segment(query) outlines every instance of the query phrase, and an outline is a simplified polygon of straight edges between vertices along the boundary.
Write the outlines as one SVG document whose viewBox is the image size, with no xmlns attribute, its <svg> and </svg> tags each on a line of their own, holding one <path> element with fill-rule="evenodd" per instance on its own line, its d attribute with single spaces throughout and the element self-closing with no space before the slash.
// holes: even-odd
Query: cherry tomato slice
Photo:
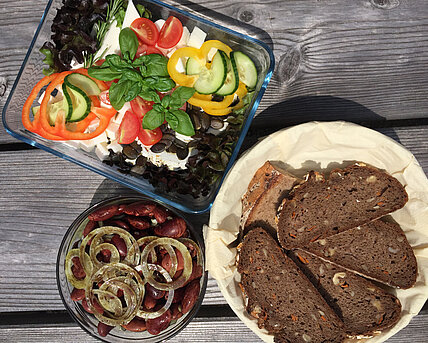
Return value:
<svg viewBox="0 0 428 343">
<path fill-rule="evenodd" d="M 117 133 L 117 137 L 118 143 L 123 144 L 129 144 L 133 142 L 137 137 L 139 133 L 141 124 L 141 120 L 131 111 L 127 111 L 124 116 L 120 125 Z"/>
<path fill-rule="evenodd" d="M 151 130 L 143 129 L 141 124 L 140 126 L 141 128 L 138 137 L 142 144 L 146 145 L 144 146 L 149 146 L 153 145 L 157 143 L 161 140 L 163 134 L 159 126 L 157 129 Z"/>
<path fill-rule="evenodd" d="M 159 36 L 159 32 L 155 24 L 150 20 L 146 18 L 138 18 L 132 22 L 131 26 L 130 26 L 138 36 L 139 40 L 148 45 L 155 45 L 158 40 Z"/>
<path fill-rule="evenodd" d="M 183 28 L 182 24 L 178 18 L 170 16 L 166 21 L 162 27 L 159 35 L 158 46 L 162 48 L 167 49 L 174 47 L 180 40 L 182 36 L 183 32 Z"/>
<path fill-rule="evenodd" d="M 109 90 L 108 90 L 101 92 L 99 96 L 100 97 L 100 101 L 105 104 L 107 105 L 111 105 L 109 97 Z"/>
<path fill-rule="evenodd" d="M 137 58 L 143 55 L 156 54 L 158 54 L 163 55 L 161 51 L 157 48 L 155 46 L 151 46 L 140 42 L 136 53 L 135 58 Z"/>
<path fill-rule="evenodd" d="M 152 101 L 147 101 L 138 96 L 130 102 L 133 113 L 136 114 L 139 119 L 142 119 L 147 112 L 152 109 L 154 102 Z"/>
</svg>

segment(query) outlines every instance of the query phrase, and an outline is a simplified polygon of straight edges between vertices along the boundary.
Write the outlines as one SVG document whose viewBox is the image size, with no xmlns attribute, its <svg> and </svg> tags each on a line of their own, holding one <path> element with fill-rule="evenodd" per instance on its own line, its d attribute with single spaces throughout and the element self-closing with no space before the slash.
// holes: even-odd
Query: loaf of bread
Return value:
<svg viewBox="0 0 428 343">
<path fill-rule="evenodd" d="M 244 296 L 248 299 L 247 308 L 248 313 L 257 319 L 260 328 L 264 328 L 270 333 L 274 334 L 276 342 L 314 343 L 319 342 L 343 342 L 345 335 L 343 323 L 293 261 L 285 255 L 274 239 L 261 228 L 255 228 L 248 233 L 239 247 L 238 270 L 241 275 L 241 286 Z"/>
<path fill-rule="evenodd" d="M 295 261 L 308 278 L 321 294 L 329 305 L 344 323 L 348 334 L 351 336 L 365 336 L 370 335 L 377 331 L 388 329 L 397 323 L 401 312 L 401 305 L 398 299 L 393 295 L 388 293 L 368 280 L 354 273 L 339 267 L 302 250 L 298 249 L 290 253 L 291 258 Z"/>
<path fill-rule="evenodd" d="M 327 181 L 321 173 L 310 172 L 306 181 L 295 187 L 291 195 L 283 204 L 278 225 L 278 239 L 284 249 L 291 249 L 303 246 L 318 239 L 325 238 L 367 223 L 403 207 L 408 199 L 407 193 L 399 181 L 385 172 L 370 166 L 357 164 L 343 169 L 332 170 Z"/>
<path fill-rule="evenodd" d="M 391 286 L 407 289 L 411 287 L 415 284 L 417 275 L 417 263 L 413 250 L 408 242 L 404 233 L 398 224 L 379 220 L 366 224 L 346 231 L 308 244 L 302 248 L 322 258 L 367 277 Z"/>
</svg>

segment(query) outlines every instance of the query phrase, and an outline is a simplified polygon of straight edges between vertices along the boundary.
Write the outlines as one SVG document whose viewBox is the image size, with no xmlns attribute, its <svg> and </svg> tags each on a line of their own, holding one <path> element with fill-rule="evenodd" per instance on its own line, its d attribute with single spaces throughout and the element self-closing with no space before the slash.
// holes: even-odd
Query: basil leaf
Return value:
<svg viewBox="0 0 428 343">
<path fill-rule="evenodd" d="M 121 71 L 132 68 L 132 64 L 122 59 L 119 55 L 111 54 L 106 56 L 106 61 L 103 63 L 107 63 L 112 69 L 113 70 L 118 71 L 122 72 Z"/>
<path fill-rule="evenodd" d="M 171 110 L 166 113 L 165 118 L 166 120 L 169 124 L 172 129 L 178 133 L 188 136 L 193 136 L 195 133 L 191 120 L 188 114 L 182 110 Z"/>
<path fill-rule="evenodd" d="M 165 114 L 164 112 L 160 112 L 154 109 L 152 109 L 145 114 L 143 118 L 143 128 L 151 130 L 155 129 L 161 125 L 162 125 L 165 119 Z"/>
<path fill-rule="evenodd" d="M 146 77 L 144 80 L 144 85 L 150 88 L 154 88 L 156 90 L 160 92 L 167 92 L 174 88 L 176 85 L 174 81 L 168 77 L 160 77 L 157 76 L 153 77 Z"/>
<path fill-rule="evenodd" d="M 159 112 L 165 112 L 165 108 L 160 104 L 159 103 L 155 103 L 153 106 L 153 110 L 154 109 Z"/>
<path fill-rule="evenodd" d="M 194 95 L 196 89 L 188 87 L 180 86 L 171 94 L 171 100 L 170 105 L 169 103 L 170 108 L 177 109 L 181 107 Z"/>
<path fill-rule="evenodd" d="M 136 8 L 140 16 L 140 17 L 144 17 L 148 19 L 151 19 L 152 16 L 151 12 L 142 5 L 140 4 L 135 4 Z"/>
<path fill-rule="evenodd" d="M 103 67 L 93 66 L 88 69 L 88 74 L 92 77 L 99 80 L 106 81 L 112 81 L 116 79 L 121 78 L 122 73 L 117 71 L 112 70 L 110 67 Z"/>
<path fill-rule="evenodd" d="M 127 59 L 131 60 L 134 58 L 137 51 L 139 45 L 137 36 L 133 30 L 129 28 L 126 28 L 122 29 L 119 35 L 119 43 L 121 52 L 125 59 Z"/>
<path fill-rule="evenodd" d="M 168 58 L 164 56 L 157 54 L 152 54 L 148 55 L 143 55 L 141 60 L 146 68 L 146 70 L 144 70 L 143 76 L 147 77 L 152 76 L 158 76 L 165 77 L 169 76 L 167 68 Z"/>
<path fill-rule="evenodd" d="M 121 80 L 117 83 L 112 83 L 109 90 L 109 96 L 111 105 L 117 110 L 120 110 L 123 106 L 126 101 L 125 102 L 124 96 L 129 90 L 131 86 L 131 82 L 127 80 L 123 81 Z"/>
<path fill-rule="evenodd" d="M 142 82 L 143 80 L 141 74 L 136 71 L 132 69 L 124 69 L 122 73 L 122 79 L 138 82 Z"/>
<path fill-rule="evenodd" d="M 167 94 L 167 95 L 164 96 L 161 101 L 161 105 L 165 108 L 168 108 L 170 106 L 171 96 Z"/>
<path fill-rule="evenodd" d="M 148 101 L 153 101 L 156 103 L 160 103 L 161 101 L 159 96 L 155 91 L 151 89 L 146 87 L 142 87 L 141 92 L 140 90 L 139 96 Z"/>
<path fill-rule="evenodd" d="M 128 102 L 136 98 L 139 94 L 141 90 L 141 85 L 139 82 L 138 82 L 131 83 L 131 87 L 130 85 L 128 92 L 124 95 L 123 99 L 124 97 L 125 102 Z"/>
</svg>

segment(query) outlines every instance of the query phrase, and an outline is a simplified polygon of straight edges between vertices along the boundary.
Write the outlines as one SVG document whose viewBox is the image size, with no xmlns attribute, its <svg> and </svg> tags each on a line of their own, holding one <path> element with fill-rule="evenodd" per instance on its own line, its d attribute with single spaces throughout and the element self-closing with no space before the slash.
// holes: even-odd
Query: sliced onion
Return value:
<svg viewBox="0 0 428 343">
<path fill-rule="evenodd" d="M 192 259 L 190 254 L 186 246 L 182 243 L 174 239 L 165 237 L 163 238 L 159 238 L 149 243 L 144 249 L 141 256 L 141 270 L 143 274 L 145 281 L 149 282 L 152 286 L 160 290 L 167 290 L 176 289 L 182 287 L 189 278 L 192 272 Z M 147 261 L 148 255 L 155 247 L 160 245 L 164 247 L 169 245 L 179 250 L 182 255 L 184 262 L 184 268 L 182 273 L 179 278 L 173 281 L 164 283 L 156 281 L 153 276 L 153 272 L 151 272 L 148 266 L 149 264 Z"/>
<path fill-rule="evenodd" d="M 82 259 L 80 258 L 79 249 L 71 249 L 68 253 L 65 260 L 65 272 L 67 279 L 74 288 L 81 289 L 85 289 L 87 284 L 90 280 L 92 269 L 89 256 L 85 252 L 83 262 L 82 264 Z M 73 262 L 72 259 L 77 256 L 81 262 L 81 263 L 86 275 L 84 279 L 77 279 L 74 275 L 72 271 Z M 86 263 L 86 268 L 84 267 Z"/>
<path fill-rule="evenodd" d="M 145 291 L 144 283 L 137 271 L 131 267 L 123 263 L 109 263 L 101 268 L 93 274 L 88 285 L 85 287 L 85 294 L 88 305 L 92 310 L 98 320 L 108 325 L 125 325 L 131 321 L 135 316 L 140 308 L 144 297 Z M 93 305 L 93 299 L 95 299 L 98 294 L 98 301 L 105 309 L 104 314 L 99 314 L 95 309 Z M 126 308 L 123 308 L 119 298 L 116 295 L 119 288 L 123 291 L 126 304 Z M 99 290 L 93 288 L 94 284 L 98 284 L 99 282 L 103 282 Z M 119 304 L 114 298 L 118 299 L 120 303 L 120 308 Z"/>
<path fill-rule="evenodd" d="M 136 240 L 129 232 L 120 228 L 111 226 L 105 226 L 96 229 L 90 232 L 83 240 L 79 248 L 81 257 L 83 255 L 87 245 L 90 240 L 91 242 L 89 255 L 95 270 L 100 269 L 105 263 L 100 261 L 96 258 L 97 252 L 97 245 L 105 243 L 104 236 L 109 236 L 115 234 L 119 235 L 124 241 L 126 245 L 127 249 L 127 254 L 121 262 L 128 265 L 133 266 L 139 264 L 140 258 L 140 250 Z"/>
<path fill-rule="evenodd" d="M 197 258 L 197 265 L 201 265 L 202 267 L 202 253 L 200 248 L 198 244 L 191 239 L 187 238 L 178 238 L 179 241 L 182 242 L 191 244 L 195 249 L 197 254 L 196 256 Z"/>
<path fill-rule="evenodd" d="M 168 293 L 168 297 L 167 301 L 164 306 L 157 311 L 154 312 L 146 311 L 141 308 L 139 310 L 136 315 L 144 319 L 153 319 L 158 317 L 165 313 L 170 307 L 172 303 L 174 296 L 174 289 L 170 289 Z M 148 264 L 148 266 L 149 270 L 153 271 L 157 271 L 163 275 L 167 282 L 172 282 L 172 279 L 169 273 L 161 266 L 153 264 Z M 142 266 L 136 266 L 135 269 L 139 271 L 142 270 Z"/>
<path fill-rule="evenodd" d="M 159 238 L 160 237 L 154 236 L 146 236 L 137 240 L 137 244 L 139 245 L 140 249 L 144 244 L 149 243 Z M 151 259 L 152 263 L 156 263 L 157 261 L 157 256 L 155 251 L 154 248 L 151 252 Z"/>
<path fill-rule="evenodd" d="M 103 290 L 100 288 L 101 289 L 97 289 L 93 290 L 93 294 L 98 296 L 98 301 L 99 303 L 106 311 L 111 312 L 117 317 L 121 316 L 123 313 L 123 309 L 121 300 L 117 297 L 117 295 L 112 292 L 107 291 Z M 102 286 L 106 285 L 106 283 L 105 282 Z"/>
</svg>

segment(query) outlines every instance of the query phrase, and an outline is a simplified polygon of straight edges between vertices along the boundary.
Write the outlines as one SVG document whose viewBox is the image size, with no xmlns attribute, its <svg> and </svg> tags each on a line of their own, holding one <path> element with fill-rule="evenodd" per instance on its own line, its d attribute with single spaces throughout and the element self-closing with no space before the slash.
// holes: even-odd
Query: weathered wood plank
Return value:
<svg viewBox="0 0 428 343">
<path fill-rule="evenodd" d="M 233 342 L 262 342 L 259 338 L 241 322 L 236 318 L 216 318 L 216 322 L 208 318 L 196 318 L 181 332 L 169 341 L 171 342 L 182 343 L 195 342 L 195 343 L 206 342 L 226 343 Z M 60 343 L 70 341 L 71 336 L 75 342 L 99 342 L 82 330 L 76 325 L 42 325 L 44 326 L 18 327 L 4 327 L 0 326 L 0 341 L 5 342 L 55 342 Z M 408 326 L 386 342 L 391 343 L 400 343 L 404 342 L 421 343 L 426 343 L 428 314 L 420 314 L 414 318 Z"/>
<path fill-rule="evenodd" d="M 178 0 L 167 2 L 183 8 L 189 7 L 217 21 L 226 20 L 227 26 L 242 31 L 250 30 L 257 37 L 268 37 L 253 28 L 258 27 L 267 33 L 274 49 L 277 66 L 273 79 L 260 106 L 259 112 L 263 111 L 267 121 L 272 116 L 280 116 L 294 104 L 293 99 L 299 99 L 302 108 L 323 108 L 340 119 L 357 121 L 411 118 L 427 118 L 428 99 L 426 95 L 428 90 L 427 78 L 428 44 L 426 39 L 428 28 L 428 8 L 423 0 L 394 2 L 397 6 L 378 5 L 390 2 L 370 0 L 348 1 L 317 1 L 316 5 L 309 1 L 273 1 L 261 3 L 255 0 L 243 1 L 219 1 L 206 0 L 196 3 Z M 0 110 L 10 89 L 46 3 L 27 1 L 15 2 L 1 0 L 0 26 L 3 33 L 0 38 L 0 76 L 7 80 L 7 89 L 0 101 Z M 0 129 L 0 143 L 17 142 Z M 358 104 L 364 111 L 354 113 L 349 119 L 347 108 Z M 299 122 L 311 120 L 317 113 L 300 113 Z M 296 122 L 296 118 L 285 117 L 285 122 L 289 125 Z M 14 25 L 18 17 L 26 25 Z M 326 101 L 325 96 L 333 97 L 334 101 Z"/>
<path fill-rule="evenodd" d="M 57 291 L 55 277 L 55 265 L 57 252 L 62 238 L 67 228 L 80 213 L 93 203 L 118 194 L 132 194 L 132 191 L 85 169 L 40 150 L 27 150 L 29 151 L 0 152 L 0 222 L 2 226 L 0 234 L 0 312 L 56 310 L 63 308 Z M 421 144 L 428 135 L 428 127 L 385 129 L 387 134 L 398 140 L 413 152 L 426 172 L 428 172 L 428 145 Z M 210 279 L 204 304 L 217 304 L 225 302 L 218 289 L 214 280 Z"/>
</svg>

